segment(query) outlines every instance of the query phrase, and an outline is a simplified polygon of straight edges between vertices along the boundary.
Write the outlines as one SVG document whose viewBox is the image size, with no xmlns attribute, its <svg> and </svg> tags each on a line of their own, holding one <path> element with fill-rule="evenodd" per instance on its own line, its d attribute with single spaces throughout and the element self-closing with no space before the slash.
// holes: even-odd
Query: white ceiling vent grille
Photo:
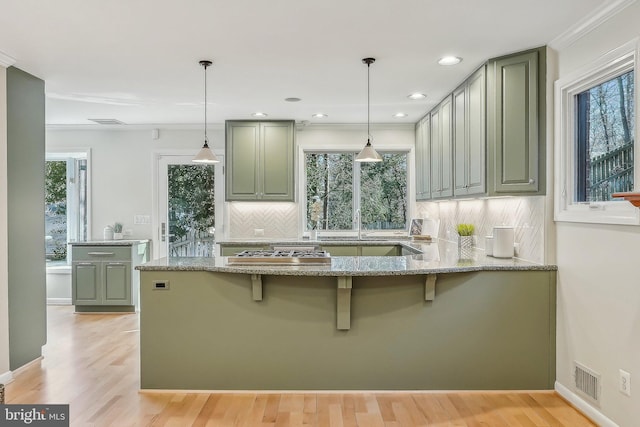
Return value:
<svg viewBox="0 0 640 427">
<path fill-rule="evenodd" d="M 124 125 L 125 123 L 120 121 L 116 119 L 87 119 L 89 120 L 102 125 Z"/>
<path fill-rule="evenodd" d="M 574 361 L 574 372 L 575 388 L 579 391 L 593 402 L 599 404 L 601 389 L 601 375 L 579 363 Z"/>
</svg>

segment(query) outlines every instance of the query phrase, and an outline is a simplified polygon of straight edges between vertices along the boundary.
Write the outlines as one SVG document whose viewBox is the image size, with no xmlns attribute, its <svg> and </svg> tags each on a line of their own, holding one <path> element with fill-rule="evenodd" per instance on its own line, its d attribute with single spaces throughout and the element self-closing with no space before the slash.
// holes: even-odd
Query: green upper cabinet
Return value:
<svg viewBox="0 0 640 427">
<path fill-rule="evenodd" d="M 431 154 L 430 161 L 431 197 L 436 198 L 451 197 L 453 194 L 453 158 L 452 154 L 453 144 L 453 135 L 452 131 L 453 115 L 453 109 L 452 96 L 448 96 L 431 112 L 431 137 L 430 142 Z"/>
<path fill-rule="evenodd" d="M 226 121 L 226 201 L 294 201 L 294 121 Z"/>
<path fill-rule="evenodd" d="M 534 193 L 543 194 L 545 190 L 544 180 L 545 140 L 545 98 L 546 52 L 545 47 L 491 60 L 488 64 L 487 89 L 487 131 L 489 155 L 488 166 L 490 173 L 488 179 L 488 194 L 523 193 Z"/>
<path fill-rule="evenodd" d="M 454 109 L 453 126 L 454 168 L 454 196 L 462 196 L 485 193 L 486 136 L 485 131 L 486 91 L 485 66 L 478 70 L 453 93 L 453 105 Z"/>
<path fill-rule="evenodd" d="M 427 200 L 431 198 L 430 179 L 430 139 L 431 135 L 430 126 L 430 115 L 427 115 L 416 124 L 416 147 L 415 152 L 416 174 L 416 200 Z"/>
</svg>

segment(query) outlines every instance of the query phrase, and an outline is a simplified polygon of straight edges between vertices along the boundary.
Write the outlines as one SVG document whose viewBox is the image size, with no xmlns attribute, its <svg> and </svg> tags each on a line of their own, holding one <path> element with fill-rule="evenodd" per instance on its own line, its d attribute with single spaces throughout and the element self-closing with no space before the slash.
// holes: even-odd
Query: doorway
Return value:
<svg viewBox="0 0 640 427">
<path fill-rule="evenodd" d="M 193 155 L 158 155 L 157 160 L 158 169 L 157 188 L 157 213 L 156 217 L 158 242 L 155 246 L 155 258 L 194 257 L 213 257 L 216 233 L 221 233 L 220 229 L 216 230 L 216 224 L 222 224 L 222 205 L 223 195 L 222 162 L 214 165 L 197 164 L 192 162 Z"/>
</svg>

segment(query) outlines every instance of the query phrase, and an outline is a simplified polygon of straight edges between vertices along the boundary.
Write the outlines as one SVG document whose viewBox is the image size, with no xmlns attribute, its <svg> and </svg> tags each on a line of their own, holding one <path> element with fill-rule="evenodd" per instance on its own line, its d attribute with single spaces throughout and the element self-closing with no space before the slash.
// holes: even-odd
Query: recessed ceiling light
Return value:
<svg viewBox="0 0 640 427">
<path fill-rule="evenodd" d="M 301 101 L 301 98 L 293 97 L 292 97 L 285 98 L 285 101 L 290 102 L 297 102 Z"/>
<path fill-rule="evenodd" d="M 425 99 L 426 97 L 426 95 L 422 93 L 413 93 L 409 95 L 408 94 L 408 98 L 412 99 L 413 100 L 418 100 Z"/>
<path fill-rule="evenodd" d="M 461 62 L 462 58 L 454 56 L 446 56 L 438 60 L 438 64 L 443 65 L 455 65 Z"/>
<path fill-rule="evenodd" d="M 395 118 L 404 118 L 408 116 L 408 114 L 401 112 L 397 113 L 392 116 Z"/>
<path fill-rule="evenodd" d="M 256 112 L 251 115 L 254 117 L 267 117 L 267 114 L 262 112 Z"/>
<path fill-rule="evenodd" d="M 324 118 L 328 117 L 328 115 L 323 113 L 316 113 L 311 116 L 314 118 Z"/>
</svg>

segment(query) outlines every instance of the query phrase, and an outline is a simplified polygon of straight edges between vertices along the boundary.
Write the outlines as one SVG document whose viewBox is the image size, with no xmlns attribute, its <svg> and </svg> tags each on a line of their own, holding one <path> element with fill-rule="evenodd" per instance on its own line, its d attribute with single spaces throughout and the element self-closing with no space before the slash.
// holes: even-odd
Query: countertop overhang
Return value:
<svg viewBox="0 0 640 427">
<path fill-rule="evenodd" d="M 250 266 L 228 265 L 227 257 L 201 258 L 164 258 L 152 261 L 136 267 L 140 271 L 202 271 L 259 275 L 298 276 L 327 276 L 331 277 L 350 276 L 383 276 L 420 275 L 482 271 L 522 271 L 533 270 L 554 271 L 558 269 L 556 265 L 537 264 L 516 258 L 497 258 L 486 256 L 483 250 L 475 249 L 461 257 L 456 243 L 441 240 L 437 242 L 428 243 L 399 240 L 355 240 L 351 241 L 327 240 L 318 243 L 328 245 L 339 244 L 343 245 L 396 244 L 406 246 L 420 253 L 401 256 L 332 256 L 330 265 L 281 266 L 261 265 Z M 276 244 L 308 244 L 310 241 L 280 241 Z M 231 245 L 243 242 L 224 242 Z"/>
</svg>

